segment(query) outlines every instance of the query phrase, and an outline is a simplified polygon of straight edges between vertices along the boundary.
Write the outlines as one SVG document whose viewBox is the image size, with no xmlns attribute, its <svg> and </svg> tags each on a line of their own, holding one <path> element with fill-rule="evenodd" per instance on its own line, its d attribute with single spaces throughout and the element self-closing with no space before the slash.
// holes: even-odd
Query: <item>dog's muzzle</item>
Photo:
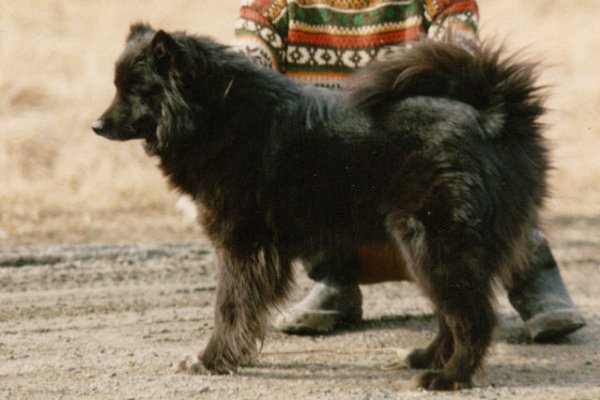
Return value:
<svg viewBox="0 0 600 400">
<path fill-rule="evenodd" d="M 96 134 L 101 135 L 105 132 L 106 123 L 102 120 L 96 120 L 91 126 L 92 129 Z"/>
</svg>

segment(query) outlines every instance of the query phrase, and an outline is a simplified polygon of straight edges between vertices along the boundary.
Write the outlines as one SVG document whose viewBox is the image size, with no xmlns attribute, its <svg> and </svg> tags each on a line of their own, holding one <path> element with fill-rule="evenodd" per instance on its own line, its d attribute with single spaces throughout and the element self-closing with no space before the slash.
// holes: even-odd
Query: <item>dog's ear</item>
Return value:
<svg viewBox="0 0 600 400">
<path fill-rule="evenodd" d="M 127 38 L 127 42 L 130 42 L 139 38 L 141 38 L 151 33 L 154 33 L 154 29 L 147 23 L 138 22 L 130 25 L 130 31 Z"/>
<path fill-rule="evenodd" d="M 163 30 L 159 30 L 154 36 L 151 42 L 152 53 L 154 62 L 157 70 L 161 75 L 166 76 L 169 72 L 169 71 L 175 67 L 179 51 L 177 44 L 174 38 Z"/>
</svg>

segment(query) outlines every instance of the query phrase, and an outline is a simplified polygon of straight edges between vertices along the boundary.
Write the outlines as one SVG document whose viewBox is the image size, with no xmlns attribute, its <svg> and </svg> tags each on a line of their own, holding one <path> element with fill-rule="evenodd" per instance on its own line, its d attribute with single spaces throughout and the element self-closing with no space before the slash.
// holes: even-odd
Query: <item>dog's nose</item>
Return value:
<svg viewBox="0 0 600 400">
<path fill-rule="evenodd" d="M 92 125 L 91 127 L 96 134 L 101 134 L 103 131 L 105 127 L 105 124 L 103 120 L 96 120 Z"/>
</svg>

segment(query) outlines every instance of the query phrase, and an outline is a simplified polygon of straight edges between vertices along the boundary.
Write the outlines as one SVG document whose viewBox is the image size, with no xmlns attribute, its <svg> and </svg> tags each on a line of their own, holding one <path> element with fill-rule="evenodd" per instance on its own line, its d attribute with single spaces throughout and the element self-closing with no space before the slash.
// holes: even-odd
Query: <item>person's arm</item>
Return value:
<svg viewBox="0 0 600 400">
<path fill-rule="evenodd" d="M 285 69 L 285 59 L 288 24 L 287 11 L 287 0 L 245 0 L 240 9 L 240 14 L 236 24 L 234 46 L 238 48 L 257 64 L 284 73 Z"/>
<path fill-rule="evenodd" d="M 449 40 L 461 44 L 466 48 L 472 50 L 476 47 L 478 42 L 477 29 L 477 25 L 479 16 L 478 12 L 478 8 L 475 0 L 425 0 L 425 15 L 428 25 L 427 36 L 435 40 Z"/>
</svg>

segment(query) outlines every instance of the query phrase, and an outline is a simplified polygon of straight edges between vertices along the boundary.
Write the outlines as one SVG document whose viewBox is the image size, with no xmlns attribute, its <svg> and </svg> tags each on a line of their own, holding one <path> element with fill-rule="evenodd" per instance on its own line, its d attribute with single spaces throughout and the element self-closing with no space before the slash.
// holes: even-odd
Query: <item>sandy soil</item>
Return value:
<svg viewBox="0 0 600 400">
<path fill-rule="evenodd" d="M 529 343 L 522 333 L 520 322 L 501 291 L 498 297 L 502 323 L 485 370 L 475 389 L 455 394 L 432 394 L 413 390 L 410 381 L 415 371 L 404 369 L 389 371 L 381 368 L 411 348 L 425 344 L 435 332 L 430 307 L 413 285 L 394 283 L 364 287 L 366 323 L 352 330 L 325 337 L 290 337 L 271 331 L 255 365 L 229 377 L 176 375 L 173 367 L 178 360 L 201 349 L 211 333 L 215 268 L 210 250 L 198 229 L 184 222 L 175 208 L 176 196 L 168 191 L 152 160 L 147 159 L 137 144 L 115 144 L 95 137 L 88 127 L 112 98 L 112 65 L 131 21 L 144 20 L 165 28 L 202 32 L 228 42 L 238 0 L 150 0 L 77 2 L 64 0 L 0 1 L 0 168 L 3 172 L 0 197 L 0 399 L 177 399 L 182 398 L 289 399 L 396 399 L 460 398 L 475 399 L 600 399 L 600 297 L 597 288 L 600 277 L 600 157 L 600 125 L 597 115 L 600 104 L 600 32 L 597 0 L 571 2 L 548 0 L 480 0 L 483 36 L 504 38 L 511 49 L 529 46 L 529 53 L 545 62 L 541 80 L 550 85 L 548 131 L 556 167 L 552 181 L 554 192 L 547 211 L 547 230 L 571 292 L 589 325 L 563 342 L 543 345 Z M 310 288 L 310 282 L 300 273 L 296 300 Z"/>
<path fill-rule="evenodd" d="M 491 399 L 600 399 L 600 300 L 596 285 L 600 278 L 600 224 L 594 219 L 557 219 L 551 222 L 561 239 L 553 244 L 568 284 L 589 325 L 563 342 L 543 345 L 529 343 L 523 334 L 518 317 L 508 305 L 502 292 L 498 296 L 502 322 L 484 374 L 477 379 L 477 388 L 455 394 L 435 394 L 416 391 L 411 387 L 412 370 L 404 369 L 389 371 L 382 368 L 412 347 L 425 344 L 434 334 L 434 323 L 428 303 L 411 284 L 393 283 L 364 287 L 366 322 L 352 330 L 329 336 L 309 337 L 292 337 L 273 331 L 268 334 L 263 352 L 254 365 L 231 376 L 192 376 L 176 374 L 174 366 L 180 359 L 201 349 L 211 334 L 216 271 L 211 252 L 201 239 L 158 244 L 73 246 L 18 246 L 3 250 L 0 264 L 0 399 L 181 399 L 185 398 L 234 399 L 419 399 L 440 398 Z M 300 273 L 296 298 L 306 293 L 311 283 Z"/>
</svg>

